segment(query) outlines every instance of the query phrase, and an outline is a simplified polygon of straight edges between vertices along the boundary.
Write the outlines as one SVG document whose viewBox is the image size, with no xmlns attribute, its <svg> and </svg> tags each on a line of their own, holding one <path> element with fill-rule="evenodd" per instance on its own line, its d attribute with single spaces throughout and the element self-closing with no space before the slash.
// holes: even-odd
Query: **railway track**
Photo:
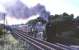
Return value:
<svg viewBox="0 0 79 50">
<path fill-rule="evenodd" d="M 63 45 L 64 44 L 56 43 L 56 44 L 53 44 L 46 41 L 41 40 L 34 38 L 28 35 L 27 35 L 27 32 L 25 32 L 21 30 L 19 30 L 15 28 L 11 28 L 11 30 L 9 30 L 10 31 L 12 32 L 11 34 L 13 35 L 15 38 L 22 40 L 26 42 L 35 48 L 34 50 L 72 50 L 69 46 Z M 8 30 L 8 29 L 7 29 Z M 26 44 L 27 45 L 27 44 Z"/>
<path fill-rule="evenodd" d="M 36 48 L 36 50 L 70 50 L 72 49 L 68 46 L 67 46 L 60 44 L 56 43 L 58 44 L 53 44 L 45 41 L 34 38 L 28 35 L 27 34 L 27 33 L 21 30 L 13 29 L 12 31 L 13 33 L 12 34 L 19 39 L 25 41 L 29 42 L 28 43 Z"/>
<path fill-rule="evenodd" d="M 34 46 L 39 50 L 56 50 L 54 48 L 50 47 L 49 46 L 37 41 L 38 40 L 33 40 L 35 39 L 28 37 L 30 36 L 25 35 L 20 32 L 20 33 L 16 31 L 15 33 L 17 37 L 18 36 L 21 40 L 28 41 L 28 43 L 29 43 Z"/>
</svg>

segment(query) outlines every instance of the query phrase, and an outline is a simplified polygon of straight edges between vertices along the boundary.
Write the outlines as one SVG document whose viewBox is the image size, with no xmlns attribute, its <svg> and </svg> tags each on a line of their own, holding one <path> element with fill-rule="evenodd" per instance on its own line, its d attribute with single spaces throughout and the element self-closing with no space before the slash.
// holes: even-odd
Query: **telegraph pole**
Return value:
<svg viewBox="0 0 79 50">
<path fill-rule="evenodd" d="M 4 26 L 6 23 L 6 16 L 5 18 L 6 14 L 4 12 L 3 14 L 4 22 Z"/>
</svg>

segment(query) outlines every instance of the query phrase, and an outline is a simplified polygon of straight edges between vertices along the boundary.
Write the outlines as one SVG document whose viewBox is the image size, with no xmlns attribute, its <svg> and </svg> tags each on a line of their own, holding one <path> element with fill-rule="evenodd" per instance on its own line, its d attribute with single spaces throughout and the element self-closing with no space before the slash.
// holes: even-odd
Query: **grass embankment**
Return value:
<svg viewBox="0 0 79 50">
<path fill-rule="evenodd" d="M 5 29 L 0 29 L 0 37 L 6 33 L 4 30 Z"/>
<path fill-rule="evenodd" d="M 3 29 L 0 29 L 0 50 L 25 50 L 23 49 L 27 50 L 28 49 L 23 47 L 24 45 L 24 43 L 22 42 L 20 42 L 13 37 L 10 33 L 6 33 L 8 32 Z"/>
</svg>

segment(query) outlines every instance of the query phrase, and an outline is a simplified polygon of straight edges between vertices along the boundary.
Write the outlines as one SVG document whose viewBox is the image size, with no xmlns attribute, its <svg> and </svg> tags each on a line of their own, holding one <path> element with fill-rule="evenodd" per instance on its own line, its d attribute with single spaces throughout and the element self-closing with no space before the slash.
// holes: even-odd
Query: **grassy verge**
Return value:
<svg viewBox="0 0 79 50">
<path fill-rule="evenodd" d="M 22 42 L 20 42 L 16 39 L 9 33 L 8 33 L 5 31 L 1 29 L 0 30 L 0 50 L 25 50 L 23 49 L 27 50 L 27 48 L 24 48 L 24 45 L 26 45 Z"/>
</svg>

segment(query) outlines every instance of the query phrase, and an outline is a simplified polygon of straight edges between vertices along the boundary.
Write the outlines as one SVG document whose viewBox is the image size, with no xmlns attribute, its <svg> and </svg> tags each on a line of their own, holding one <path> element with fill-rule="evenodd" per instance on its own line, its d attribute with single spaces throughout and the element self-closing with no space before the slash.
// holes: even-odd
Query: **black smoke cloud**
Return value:
<svg viewBox="0 0 79 50">
<path fill-rule="evenodd" d="M 30 9 L 24 5 L 24 4 L 19 1 L 18 1 L 13 5 L 8 7 L 7 10 L 9 14 L 9 15 L 13 16 L 17 18 L 25 18 L 29 16 L 30 16 Z"/>
<path fill-rule="evenodd" d="M 27 18 L 33 15 L 39 14 L 39 16 L 45 18 L 45 19 L 49 17 L 48 16 L 50 13 L 47 11 L 46 11 L 44 6 L 40 4 L 38 4 L 35 6 L 31 8 L 29 8 L 21 2 L 19 1 L 17 1 L 14 5 L 7 8 L 7 10 L 11 16 L 13 16 L 17 18 Z"/>
<path fill-rule="evenodd" d="M 42 17 L 47 20 L 49 15 L 50 15 L 50 12 L 46 11 L 45 7 L 43 5 L 39 4 L 38 3 L 35 7 L 31 8 L 32 12 L 33 12 L 40 15 L 40 17 Z"/>
</svg>

